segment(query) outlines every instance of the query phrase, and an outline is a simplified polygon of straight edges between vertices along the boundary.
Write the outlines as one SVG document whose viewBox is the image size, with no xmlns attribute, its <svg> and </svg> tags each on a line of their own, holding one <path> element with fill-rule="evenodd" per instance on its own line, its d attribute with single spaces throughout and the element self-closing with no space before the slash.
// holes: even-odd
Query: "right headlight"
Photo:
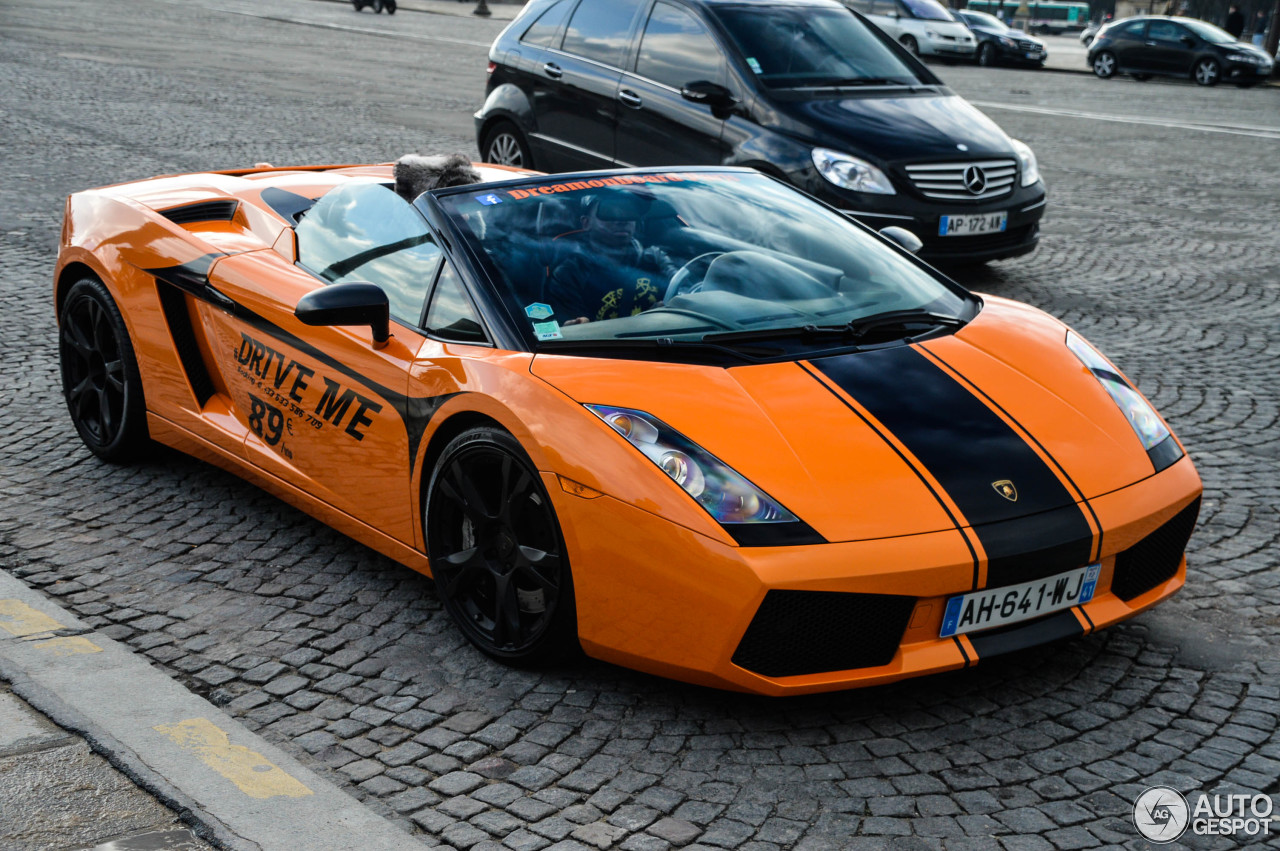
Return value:
<svg viewBox="0 0 1280 851">
<path fill-rule="evenodd" d="M 812 160 L 819 173 L 828 181 L 840 187 L 854 191 L 875 194 L 895 195 L 895 190 L 885 173 L 870 163 L 858 158 L 832 150 L 823 148 L 816 148 L 811 151 Z"/>
<path fill-rule="evenodd" d="M 589 404 L 585 406 L 621 435 L 685 490 L 697 503 L 722 525 L 750 524 L 797 523 L 796 517 L 744 477 L 673 429 L 645 412 L 611 406 Z"/>
</svg>

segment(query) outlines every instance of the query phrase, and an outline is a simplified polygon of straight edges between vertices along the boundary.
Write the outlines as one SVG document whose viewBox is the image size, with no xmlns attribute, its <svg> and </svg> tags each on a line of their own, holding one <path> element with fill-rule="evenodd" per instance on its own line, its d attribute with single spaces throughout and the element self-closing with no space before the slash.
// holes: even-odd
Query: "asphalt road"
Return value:
<svg viewBox="0 0 1280 851">
<path fill-rule="evenodd" d="M 482 98 L 486 47 L 501 23 L 439 14 L 357 15 L 347 5 L 311 0 L 118 0 L 108 3 L 0 0 L 0 308 L 8 326 L 0 353 L 0 567 L 42 591 L 419 836 L 424 845 L 654 849 L 681 846 L 732 848 L 1065 849 L 1137 844 L 1129 814 L 1138 792 L 1161 781 L 1183 790 L 1279 793 L 1280 513 L 1280 256 L 1273 223 L 1280 218 L 1280 92 L 936 65 L 947 82 L 1037 151 L 1051 193 L 1042 246 L 1035 254 L 968 274 L 968 286 L 1030 302 L 1059 315 L 1109 353 L 1168 417 L 1196 460 L 1207 488 L 1186 591 L 1159 609 L 1100 634 L 947 675 L 871 690 L 791 700 L 749 698 L 674 684 L 592 662 L 554 670 L 510 671 L 472 651 L 448 622 L 430 584 L 223 472 L 166 452 L 132 469 L 101 465 L 78 444 L 60 400 L 50 282 L 64 195 L 79 188 L 172 172 L 282 163 L 387 161 L 407 152 L 474 151 L 470 115 Z M 1259 840 L 1186 837 L 1184 847 L 1234 847 Z"/>
</svg>

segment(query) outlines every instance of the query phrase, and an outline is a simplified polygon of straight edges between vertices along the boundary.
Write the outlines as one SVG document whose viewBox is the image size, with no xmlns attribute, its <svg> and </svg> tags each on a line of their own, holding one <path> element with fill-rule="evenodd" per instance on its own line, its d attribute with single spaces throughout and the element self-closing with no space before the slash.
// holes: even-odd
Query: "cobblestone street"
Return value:
<svg viewBox="0 0 1280 851">
<path fill-rule="evenodd" d="M 133 0 L 106 3 L 0 1 L 0 120 L 5 180 L 0 185 L 0 308 L 8 326 L 0 357 L 0 565 L 349 791 L 430 846 L 481 849 L 926 849 L 1143 848 L 1129 815 L 1143 788 L 1280 794 L 1280 253 L 1273 223 L 1280 219 L 1280 88 L 1243 89 L 937 65 L 937 74 L 1036 152 L 1051 195 L 1040 249 L 1024 258 L 956 273 L 972 289 L 1027 301 L 1062 318 L 1108 353 L 1165 415 L 1195 460 L 1206 488 L 1184 591 L 1160 608 L 1096 635 L 893 686 L 796 699 L 761 699 L 691 687 L 586 660 L 560 669 L 511 670 L 474 651 L 442 611 L 431 581 L 367 549 L 235 477 L 167 450 L 132 468 L 102 464 L 77 439 L 61 398 L 51 280 L 65 195 L 78 189 L 165 173 L 248 166 L 254 163 L 386 162 L 408 152 L 475 151 L 470 115 L 483 99 L 485 48 L 503 22 L 425 14 L 355 17 L 349 5 L 299 0 L 194 4 Z M 1183 848 L 1240 848 L 1261 841 L 1186 834 Z M 1080 111 L 1142 120 L 1095 121 Z M 266 8 L 278 21 L 241 14 Z"/>
</svg>

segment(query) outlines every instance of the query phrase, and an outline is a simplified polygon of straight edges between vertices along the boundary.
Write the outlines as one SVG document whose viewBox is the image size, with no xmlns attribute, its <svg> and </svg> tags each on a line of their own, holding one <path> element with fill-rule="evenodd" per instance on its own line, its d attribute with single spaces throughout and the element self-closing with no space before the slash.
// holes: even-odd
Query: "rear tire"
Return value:
<svg viewBox="0 0 1280 851">
<path fill-rule="evenodd" d="M 1102 79 L 1110 79 L 1116 72 L 1116 58 L 1114 54 L 1109 51 L 1104 50 L 1099 52 L 1094 58 L 1092 64 L 1092 68 L 1096 76 Z"/>
<path fill-rule="evenodd" d="M 534 168 L 532 156 L 528 144 L 520 130 L 511 121 L 501 121 L 496 123 L 487 131 L 481 146 L 481 157 L 484 162 L 519 168 Z"/>
<path fill-rule="evenodd" d="M 443 607 L 471 643 L 487 655 L 510 665 L 530 665 L 567 654 L 577 646 L 574 588 L 566 549 L 553 505 L 532 462 L 513 435 L 494 427 L 475 427 L 451 439 L 437 461 L 428 486 L 423 520 L 429 561 Z"/>
<path fill-rule="evenodd" d="M 63 391 L 71 418 L 81 439 L 89 450 L 106 462 L 120 463 L 132 460 L 149 442 L 143 388 L 134 352 L 123 317 L 106 287 L 95 278 L 84 278 L 74 284 L 65 296 L 59 317 L 59 351 Z"/>
</svg>

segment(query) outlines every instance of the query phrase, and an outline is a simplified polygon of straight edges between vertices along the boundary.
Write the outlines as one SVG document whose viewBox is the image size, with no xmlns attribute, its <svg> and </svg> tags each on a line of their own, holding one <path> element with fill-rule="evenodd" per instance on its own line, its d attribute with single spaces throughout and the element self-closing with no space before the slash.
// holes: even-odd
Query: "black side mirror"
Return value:
<svg viewBox="0 0 1280 851">
<path fill-rule="evenodd" d="M 389 302 L 386 293 L 376 285 L 364 282 L 349 282 L 327 286 L 304 295 L 299 301 L 295 309 L 295 316 L 305 324 L 313 326 L 339 326 L 370 325 L 375 343 L 385 343 L 389 337 Z"/>
<path fill-rule="evenodd" d="M 708 106 L 716 117 L 724 118 L 728 111 L 738 102 L 729 89 L 722 85 L 708 81 L 696 81 L 686 84 L 681 90 L 681 96 L 688 101 Z"/>
<path fill-rule="evenodd" d="M 923 246 L 922 241 L 912 232 L 904 228 L 896 226 L 890 226 L 882 229 L 878 232 L 912 254 L 918 253 Z"/>
<path fill-rule="evenodd" d="M 1180 40 L 1185 46 L 1190 47 L 1194 47 L 1196 43 L 1195 39 L 1193 37 L 1186 35 L 1182 35 Z"/>
</svg>

